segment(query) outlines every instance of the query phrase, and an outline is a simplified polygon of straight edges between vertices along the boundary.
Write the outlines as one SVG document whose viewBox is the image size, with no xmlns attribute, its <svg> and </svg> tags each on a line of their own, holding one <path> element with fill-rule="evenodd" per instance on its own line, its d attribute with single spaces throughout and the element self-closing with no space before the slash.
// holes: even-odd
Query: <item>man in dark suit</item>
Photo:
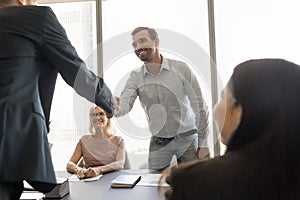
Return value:
<svg viewBox="0 0 300 200">
<path fill-rule="evenodd" d="M 87 69 L 84 62 L 80 59 L 67 37 L 65 31 L 50 8 L 42 6 L 22 6 L 35 2 L 35 0 L 0 0 L 0 196 L 1 200 L 19 199 L 23 189 L 23 180 L 27 181 L 36 189 L 42 192 L 48 192 L 53 188 L 56 182 L 47 136 L 49 129 L 49 117 L 51 105 L 57 74 L 60 73 L 63 78 L 77 93 L 98 105 L 108 113 L 112 113 L 114 109 L 112 94 L 102 79 Z"/>
</svg>

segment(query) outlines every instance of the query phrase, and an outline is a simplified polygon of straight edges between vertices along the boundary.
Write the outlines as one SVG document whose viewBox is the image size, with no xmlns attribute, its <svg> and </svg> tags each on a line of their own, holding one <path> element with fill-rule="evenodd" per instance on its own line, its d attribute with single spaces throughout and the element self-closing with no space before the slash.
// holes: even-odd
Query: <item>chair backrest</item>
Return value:
<svg viewBox="0 0 300 200">
<path fill-rule="evenodd" d="M 130 163 L 127 151 L 125 149 L 125 158 L 124 169 L 131 169 Z"/>
<path fill-rule="evenodd" d="M 82 168 L 83 166 L 84 168 L 84 162 L 83 157 L 81 157 L 77 164 L 77 166 Z"/>
</svg>

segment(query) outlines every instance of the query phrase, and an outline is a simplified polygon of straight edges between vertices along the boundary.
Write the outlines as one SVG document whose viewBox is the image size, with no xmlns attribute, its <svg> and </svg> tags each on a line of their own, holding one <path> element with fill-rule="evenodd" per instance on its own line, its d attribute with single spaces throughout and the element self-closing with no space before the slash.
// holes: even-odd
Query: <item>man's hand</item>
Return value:
<svg viewBox="0 0 300 200">
<path fill-rule="evenodd" d="M 197 156 L 199 160 L 203 160 L 208 159 L 210 158 L 210 154 L 209 149 L 208 147 L 198 147 L 197 150 Z"/>
<path fill-rule="evenodd" d="M 176 167 L 177 166 L 172 166 L 165 168 L 161 173 L 161 175 L 159 179 L 159 183 L 161 183 L 165 182 L 166 177 L 169 176 L 170 172 L 171 174 L 172 169 Z"/>
<path fill-rule="evenodd" d="M 106 113 L 107 118 L 112 118 L 118 111 L 119 110 L 120 98 L 116 96 L 114 96 L 114 104 L 115 108 L 113 112 L 111 113 Z"/>
<path fill-rule="evenodd" d="M 114 115 L 114 113 L 106 113 L 106 117 L 108 118 L 112 118 Z"/>
</svg>

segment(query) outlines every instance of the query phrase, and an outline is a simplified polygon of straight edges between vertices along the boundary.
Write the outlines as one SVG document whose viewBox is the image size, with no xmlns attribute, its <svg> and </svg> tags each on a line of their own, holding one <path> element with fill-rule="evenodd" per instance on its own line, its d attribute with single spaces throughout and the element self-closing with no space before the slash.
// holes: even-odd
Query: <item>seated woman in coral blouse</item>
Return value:
<svg viewBox="0 0 300 200">
<path fill-rule="evenodd" d="M 69 161 L 67 165 L 67 170 L 68 172 L 76 174 L 80 179 L 94 177 L 106 173 L 113 171 L 119 170 L 124 168 L 125 158 L 125 150 L 124 141 L 122 137 L 114 135 L 114 132 L 111 126 L 110 118 L 107 117 L 105 111 L 101 108 L 97 106 L 91 108 L 90 113 L 90 126 L 89 130 L 92 134 L 82 136 L 77 144 L 74 152 Z M 77 166 L 82 157 L 84 163 L 83 167 Z"/>
</svg>

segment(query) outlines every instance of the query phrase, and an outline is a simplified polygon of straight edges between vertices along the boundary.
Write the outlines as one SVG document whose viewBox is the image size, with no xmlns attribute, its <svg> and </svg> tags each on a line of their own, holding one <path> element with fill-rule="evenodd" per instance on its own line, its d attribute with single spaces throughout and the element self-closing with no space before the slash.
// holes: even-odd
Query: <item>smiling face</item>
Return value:
<svg viewBox="0 0 300 200">
<path fill-rule="evenodd" d="M 155 57 L 157 52 L 158 44 L 158 38 L 154 39 L 155 40 L 151 39 L 149 32 L 147 31 L 149 30 L 142 30 L 133 35 L 133 40 L 132 45 L 134 49 L 135 53 L 140 59 L 142 61 L 147 62 L 151 62 Z"/>
<path fill-rule="evenodd" d="M 95 106 L 95 108 L 91 110 L 90 117 L 91 122 L 92 126 L 96 129 L 99 128 L 104 129 L 107 125 L 108 124 L 110 119 L 108 118 L 107 117 L 105 111 L 101 108 L 97 106 L 96 108 Z"/>
<path fill-rule="evenodd" d="M 221 134 L 221 140 L 223 144 L 227 145 L 230 138 L 232 134 L 236 129 L 240 123 L 242 115 L 242 107 L 241 105 L 237 103 L 232 94 L 230 86 L 230 81 L 221 93 L 221 97 L 218 103 L 214 106 L 213 113 L 213 118 L 219 133 Z"/>
</svg>

